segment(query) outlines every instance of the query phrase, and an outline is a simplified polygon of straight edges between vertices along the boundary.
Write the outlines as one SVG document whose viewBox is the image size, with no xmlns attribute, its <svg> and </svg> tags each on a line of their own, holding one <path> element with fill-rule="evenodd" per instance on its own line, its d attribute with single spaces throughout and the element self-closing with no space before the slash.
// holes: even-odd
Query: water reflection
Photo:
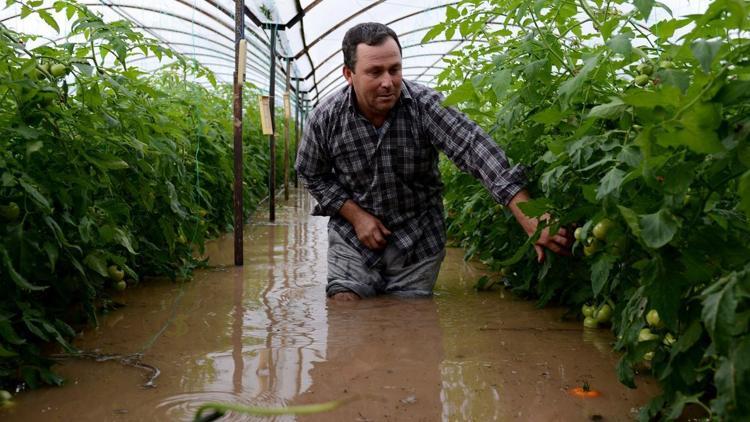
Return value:
<svg viewBox="0 0 750 422">
<path fill-rule="evenodd" d="M 561 310 L 537 309 L 531 304 L 494 292 L 479 294 L 470 288 L 482 271 L 462 261 L 462 250 L 449 250 L 439 277 L 435 298 L 409 300 L 385 297 L 353 303 L 328 302 L 325 298 L 327 240 L 326 219 L 309 217 L 311 199 L 305 194 L 292 194 L 288 203 L 278 209 L 276 224 L 254 224 L 245 228 L 245 267 L 233 267 L 232 236 L 226 236 L 207 246 L 212 268 L 197 273 L 194 281 L 180 285 L 165 281 L 145 284 L 116 297 L 128 306 L 102 318 L 102 326 L 75 341 L 78 347 L 103 353 L 132 353 L 149 344 L 143 360 L 163 370 L 155 389 L 142 390 L 142 374 L 130 367 L 72 360 L 57 368 L 70 381 L 66 387 L 44 389 L 20 395 L 14 409 L 0 411 L 2 421 L 92 420 L 97 421 L 191 420 L 198 405 L 210 401 L 266 406 L 316 403 L 358 395 L 360 399 L 330 413 L 297 418 L 286 416 L 274 419 L 281 421 L 479 420 L 584 420 L 600 414 L 608 420 L 630 420 L 630 411 L 656 392 L 652 382 L 639 380 L 645 387 L 631 392 L 617 382 L 614 370 L 617 358 L 609 347 L 610 335 L 605 331 L 583 333 L 580 324 L 560 321 Z M 597 401 L 582 402 L 568 395 L 566 389 L 585 380 L 603 393 Z M 242 415 L 229 415 L 222 420 L 262 420 Z"/>
<path fill-rule="evenodd" d="M 443 359 L 442 340 L 436 305 L 433 299 L 403 299 L 380 297 L 375 299 L 353 303 L 328 301 L 328 328 L 326 360 L 315 362 L 309 374 L 312 384 L 294 403 L 313 403 L 356 396 L 360 399 L 329 414 L 304 417 L 299 420 L 346 420 L 408 420 L 418 416 L 419 420 L 440 420 L 440 396 L 441 386 L 440 363 Z"/>
</svg>

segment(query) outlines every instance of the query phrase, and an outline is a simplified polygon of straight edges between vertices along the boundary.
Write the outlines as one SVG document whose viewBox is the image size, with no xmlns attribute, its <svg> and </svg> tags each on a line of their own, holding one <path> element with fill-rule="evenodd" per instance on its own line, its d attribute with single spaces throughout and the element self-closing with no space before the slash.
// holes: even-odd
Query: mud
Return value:
<svg viewBox="0 0 750 422">
<path fill-rule="evenodd" d="M 17 395 L 13 408 L 0 410 L 2 421 L 191 421 L 196 409 L 205 402 L 231 402 L 262 406 L 308 404 L 353 397 L 357 399 L 329 413 L 307 416 L 278 416 L 271 420 L 330 421 L 534 421 L 633 420 L 633 411 L 658 392 L 654 380 L 639 377 L 636 391 L 619 384 L 614 370 L 618 357 L 611 349 L 612 335 L 605 330 L 584 332 L 580 323 L 562 321 L 563 309 L 536 309 L 533 304 L 498 291 L 477 293 L 470 286 L 484 273 L 479 265 L 463 263 L 461 249 L 448 249 L 433 299 L 408 300 L 384 297 L 353 303 L 327 302 L 324 292 L 326 265 L 326 219 L 309 216 L 311 204 L 308 196 L 296 192 L 277 209 L 277 221 L 269 224 L 261 212 L 256 223 L 245 227 L 245 267 L 234 267 L 231 235 L 210 243 L 206 252 L 213 268 L 198 271 L 191 282 L 154 281 L 129 289 L 115 298 L 127 306 L 101 318 L 101 324 L 74 341 L 77 347 L 91 353 L 141 357 L 139 362 L 161 370 L 153 388 L 145 387 L 149 372 L 116 360 L 66 359 L 55 369 L 68 380 L 63 388 L 45 388 Z M 602 394 L 593 400 L 573 397 L 566 391 L 585 382 Z M 229 413 L 222 420 L 261 420 L 253 417 Z"/>
</svg>

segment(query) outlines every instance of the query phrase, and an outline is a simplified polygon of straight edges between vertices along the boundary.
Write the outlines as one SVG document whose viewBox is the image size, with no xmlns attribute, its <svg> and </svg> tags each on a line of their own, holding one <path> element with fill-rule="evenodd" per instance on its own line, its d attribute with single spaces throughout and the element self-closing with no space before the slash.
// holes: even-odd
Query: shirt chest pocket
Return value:
<svg viewBox="0 0 750 422">
<path fill-rule="evenodd" d="M 350 133 L 344 133 L 340 132 L 331 136 L 331 154 L 333 166 L 335 171 L 348 186 L 356 189 L 366 186 L 371 177 L 372 173 L 372 141 L 362 136 L 354 136 Z"/>
<path fill-rule="evenodd" d="M 415 178 L 420 178 L 431 170 L 437 153 L 431 143 L 425 139 L 406 137 L 399 137 L 392 140 L 390 145 L 394 159 L 394 170 L 403 179 L 409 180 Z"/>
</svg>

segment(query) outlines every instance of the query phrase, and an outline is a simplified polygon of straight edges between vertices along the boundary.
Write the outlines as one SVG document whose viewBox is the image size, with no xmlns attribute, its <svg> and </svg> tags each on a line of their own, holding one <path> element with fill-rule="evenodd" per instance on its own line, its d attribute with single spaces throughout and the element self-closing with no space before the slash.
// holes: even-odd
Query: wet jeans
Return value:
<svg viewBox="0 0 750 422">
<path fill-rule="evenodd" d="M 372 269 L 365 266 L 362 256 L 353 248 L 345 242 L 339 234 L 333 230 L 329 230 L 328 271 L 326 292 L 329 297 L 341 292 L 354 292 L 362 298 L 370 297 L 380 294 L 389 294 L 410 297 L 427 296 L 431 295 L 445 254 L 445 250 L 432 257 L 408 266 L 404 266 L 406 254 L 390 243 L 386 248 L 382 258 Z"/>
</svg>

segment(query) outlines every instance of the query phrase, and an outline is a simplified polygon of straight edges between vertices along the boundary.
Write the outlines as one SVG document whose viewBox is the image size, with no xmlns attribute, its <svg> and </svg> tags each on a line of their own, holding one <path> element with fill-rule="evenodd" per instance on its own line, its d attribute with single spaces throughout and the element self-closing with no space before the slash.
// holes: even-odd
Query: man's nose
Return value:
<svg viewBox="0 0 750 422">
<path fill-rule="evenodd" d="M 392 76 L 388 73 L 386 72 L 380 81 L 380 87 L 383 88 L 390 88 L 394 85 L 393 83 Z"/>
</svg>

